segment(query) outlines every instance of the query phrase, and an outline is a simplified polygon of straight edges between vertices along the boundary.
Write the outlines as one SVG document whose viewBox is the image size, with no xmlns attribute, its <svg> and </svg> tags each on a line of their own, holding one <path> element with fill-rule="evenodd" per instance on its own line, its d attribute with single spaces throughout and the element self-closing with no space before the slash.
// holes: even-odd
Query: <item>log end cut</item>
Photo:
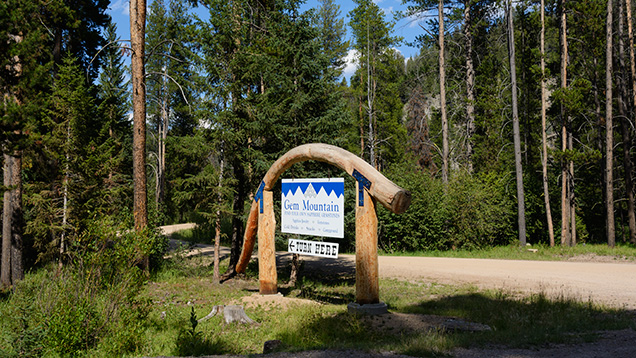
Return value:
<svg viewBox="0 0 636 358">
<path fill-rule="evenodd" d="M 391 211 L 397 214 L 402 214 L 407 210 L 411 203 L 411 195 L 410 191 L 402 189 L 396 193 L 391 204 Z"/>
</svg>

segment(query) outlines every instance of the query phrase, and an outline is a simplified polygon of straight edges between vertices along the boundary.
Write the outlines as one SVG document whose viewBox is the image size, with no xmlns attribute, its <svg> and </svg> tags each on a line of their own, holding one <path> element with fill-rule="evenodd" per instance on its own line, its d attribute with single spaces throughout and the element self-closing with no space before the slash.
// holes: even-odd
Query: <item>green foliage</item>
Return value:
<svg viewBox="0 0 636 358">
<path fill-rule="evenodd" d="M 514 240 L 516 233 L 512 230 L 515 214 L 513 200 L 507 194 L 504 180 L 494 175 L 475 176 L 461 175 L 453 177 L 446 188 L 439 179 L 433 178 L 429 173 L 419 171 L 411 163 L 400 166 L 395 166 L 389 169 L 388 176 L 394 178 L 397 184 L 411 191 L 413 196 L 411 205 L 405 213 L 397 215 L 384 210 L 379 211 L 380 233 L 380 247 L 387 252 L 484 248 L 493 245 L 505 245 Z"/>
<path fill-rule="evenodd" d="M 214 354 L 221 354 L 220 345 L 217 344 L 204 337 L 202 332 L 195 330 L 198 324 L 197 317 L 194 306 L 192 306 L 191 309 L 189 321 L 190 328 L 181 331 L 177 339 L 176 346 L 176 350 L 175 354 L 179 356 L 198 356 Z"/>
<path fill-rule="evenodd" d="M 78 239 L 69 254 L 71 258 L 68 265 L 57 269 L 51 264 L 30 275 L 17 286 L 4 305 L 0 306 L 1 318 L 11 333 L 8 337 L 13 350 L 6 352 L 10 356 L 21 356 L 55 354 L 66 356 L 84 355 L 91 350 L 97 349 L 116 355 L 135 352 L 141 346 L 146 325 L 148 303 L 138 297 L 145 279 L 139 266 L 144 255 L 159 255 L 159 249 L 149 236 L 125 232 L 125 227 L 107 219 L 94 221 Z"/>
</svg>

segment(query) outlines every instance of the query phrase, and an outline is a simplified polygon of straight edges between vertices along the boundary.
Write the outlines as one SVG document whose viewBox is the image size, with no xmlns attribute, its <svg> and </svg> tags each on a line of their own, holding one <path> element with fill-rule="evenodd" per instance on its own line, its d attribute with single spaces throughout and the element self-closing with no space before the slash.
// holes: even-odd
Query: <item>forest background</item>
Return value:
<svg viewBox="0 0 636 358">
<path fill-rule="evenodd" d="M 413 206 L 401 217 L 380 210 L 380 247 L 387 251 L 441 250 L 521 243 L 608 243 L 636 241 L 632 176 L 635 82 L 630 2 L 504 1 L 408 1 L 396 18 L 419 20 L 421 32 L 410 44 L 419 54 L 406 60 L 395 47 L 404 43 L 382 9 L 375 2 L 359 0 L 345 18 L 333 1 L 320 1 L 317 7 L 301 11 L 301 1 L 235 2 L 157 0 L 148 4 L 145 59 L 146 117 L 146 176 L 151 226 L 194 220 L 211 229 L 217 225 L 235 248 L 240 246 L 246 205 L 270 163 L 286 151 L 302 143 L 321 142 L 341 146 L 357 154 L 413 193 Z M 120 39 L 107 12 L 108 1 L 61 1 L 3 5 L 2 76 L 2 135 L 4 159 L 4 216 L 19 212 L 3 236 L 20 236 L 2 247 L 5 254 L 19 240 L 25 267 L 60 259 L 83 236 L 92 221 L 106 219 L 129 224 L 132 205 L 132 150 L 131 91 L 126 58 L 133 53 L 126 39 Z M 292 168 L 291 177 L 339 175 L 336 171 L 315 163 Z M 356 70 L 347 82 L 342 73 L 348 53 L 356 54 Z M 339 243 L 345 248 L 352 248 L 352 234 Z M 205 21 L 195 15 L 195 9 L 208 11 Z"/>
<path fill-rule="evenodd" d="M 585 243 L 636 245 L 633 176 L 636 86 L 632 7 L 631 0 L 545 1 L 407 1 L 397 17 L 420 22 L 420 35 L 408 42 L 418 53 L 407 60 L 396 48 L 405 42 L 381 8 L 371 0 L 357 0 L 346 15 L 333 0 L 320 0 L 313 9 L 296 0 L 158 0 L 149 2 L 146 15 L 131 7 L 131 22 L 146 24 L 146 31 L 121 40 L 108 13 L 109 0 L 7 0 L 0 3 L 0 91 L 0 137 L 3 167 L 2 232 L 0 279 L 3 288 L 16 287 L 10 332 L 19 332 L 10 345 L 20 355 L 38 341 L 61 354 L 80 351 L 98 342 L 106 326 L 117 338 L 116 352 L 132 351 L 140 312 L 136 294 L 149 271 L 161 264 L 167 241 L 154 230 L 158 225 L 195 221 L 211 240 L 222 240 L 231 247 L 230 275 L 241 248 L 247 207 L 264 173 L 277 158 L 296 145 L 319 142 L 340 146 L 358 155 L 413 194 L 412 206 L 400 216 L 379 208 L 379 246 L 386 252 L 468 249 L 511 244 L 575 245 Z M 342 176 L 342 172 L 320 163 L 303 163 L 288 170 L 287 178 Z M 353 179 L 346 178 L 346 234 L 339 247 L 350 251 L 354 248 Z M 43 327 L 32 325 L 34 297 L 47 297 L 38 308 Z M 355 73 L 343 77 L 346 56 L 355 53 Z M 278 232 L 281 244 L 288 237 Z"/>
</svg>

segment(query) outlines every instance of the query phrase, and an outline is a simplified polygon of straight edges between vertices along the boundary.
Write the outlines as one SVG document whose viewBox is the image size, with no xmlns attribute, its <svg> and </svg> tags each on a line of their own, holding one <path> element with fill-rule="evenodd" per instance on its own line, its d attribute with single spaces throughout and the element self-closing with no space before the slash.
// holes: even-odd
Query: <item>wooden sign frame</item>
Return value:
<svg viewBox="0 0 636 358">
<path fill-rule="evenodd" d="M 296 163 L 304 161 L 313 160 L 329 163 L 345 171 L 357 180 L 356 210 L 356 302 L 361 305 L 379 303 L 379 291 L 377 222 L 376 205 L 377 201 L 394 213 L 401 214 L 409 207 L 411 200 L 410 192 L 396 185 L 358 156 L 341 148 L 326 144 L 314 143 L 299 146 L 289 151 L 277 160 L 270 168 L 263 179 L 252 204 L 246 227 L 242 252 L 236 267 L 236 273 L 244 272 L 251 257 L 257 235 L 258 236 L 259 278 L 259 293 L 264 294 L 277 294 L 277 277 L 274 240 L 276 222 L 274 217 L 272 188 L 282 173 Z"/>
</svg>

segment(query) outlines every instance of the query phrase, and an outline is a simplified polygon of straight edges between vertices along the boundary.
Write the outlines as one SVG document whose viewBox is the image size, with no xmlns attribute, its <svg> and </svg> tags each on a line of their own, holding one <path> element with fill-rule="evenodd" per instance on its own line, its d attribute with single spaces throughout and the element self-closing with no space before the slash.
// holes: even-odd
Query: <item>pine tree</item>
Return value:
<svg viewBox="0 0 636 358">
<path fill-rule="evenodd" d="M 9 0 L 0 3 L 0 37 L 6 40 L 0 41 L 0 92 L 4 99 L 0 105 L 0 143 L 4 158 L 4 171 L 3 236 L 1 248 L 0 285 L 5 286 L 11 285 L 22 279 L 24 272 L 23 242 L 22 235 L 24 228 L 22 203 L 23 199 L 22 182 L 23 173 L 22 158 L 25 149 L 31 145 L 33 140 L 32 133 L 39 112 L 46 104 L 46 96 L 41 95 L 46 92 L 51 55 L 47 50 L 46 29 L 38 15 L 41 3 Z"/>
<path fill-rule="evenodd" d="M 131 127 L 127 115 L 129 108 L 128 95 L 128 83 L 125 78 L 125 70 L 122 52 L 116 32 L 116 25 L 110 21 L 106 29 L 106 36 L 107 44 L 102 53 L 102 66 L 98 84 L 98 97 L 100 102 L 98 112 L 103 119 L 101 126 L 100 137 L 105 139 L 100 146 L 100 152 L 107 153 L 106 166 L 107 176 L 105 184 L 105 196 L 109 207 L 108 212 L 115 213 L 122 207 L 128 207 L 128 205 L 122 205 L 130 196 L 129 190 L 132 175 L 129 150 L 131 145 Z"/>
<path fill-rule="evenodd" d="M 361 134 L 364 121 L 366 120 L 366 136 L 368 152 L 368 161 L 374 168 L 378 166 L 378 148 L 382 138 L 378 137 L 376 99 L 378 88 L 382 83 L 378 81 L 379 72 L 382 71 L 379 58 L 390 48 L 402 40 L 392 35 L 394 23 L 385 21 L 383 12 L 376 4 L 369 0 L 355 0 L 356 6 L 349 14 L 351 19 L 349 24 L 353 32 L 354 42 L 353 46 L 358 52 L 359 56 L 358 61 L 360 74 L 358 78 L 360 82 L 359 92 L 360 108 L 364 108 L 365 114 L 359 118 L 360 122 Z"/>
</svg>

